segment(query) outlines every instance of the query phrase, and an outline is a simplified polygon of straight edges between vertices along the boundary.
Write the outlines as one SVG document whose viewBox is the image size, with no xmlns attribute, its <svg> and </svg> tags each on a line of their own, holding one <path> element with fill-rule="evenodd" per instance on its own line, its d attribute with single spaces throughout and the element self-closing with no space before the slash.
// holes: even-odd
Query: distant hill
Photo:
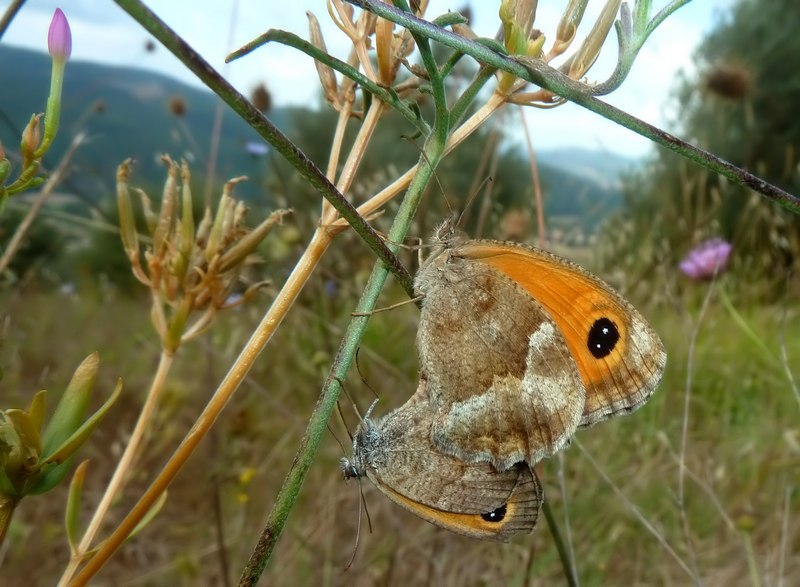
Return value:
<svg viewBox="0 0 800 587">
<path fill-rule="evenodd" d="M 76 155 L 70 180 L 63 188 L 95 202 L 107 202 L 114 198 L 114 169 L 124 158 L 133 157 L 137 162 L 135 169 L 137 185 L 152 185 L 155 194 L 163 179 L 163 166 L 157 159 L 158 154 L 168 152 L 175 158 L 187 158 L 195 169 L 202 169 L 208 153 L 217 98 L 209 91 L 189 86 L 163 75 L 128 67 L 115 67 L 70 60 L 65 78 L 61 131 L 45 163 L 52 167 L 64 151 L 75 132 L 80 129 L 88 131 L 91 140 Z M 567 222 L 591 231 L 603 216 L 617 207 L 620 201 L 619 177 L 632 162 L 608 153 L 577 149 L 539 152 L 540 173 L 545 192 L 547 215 L 573 219 Z M 32 113 L 44 110 L 50 75 L 50 60 L 48 54 L 0 45 L 0 78 L 3 82 L 0 98 L 0 138 L 10 154 L 16 149 L 20 130 Z M 224 111 L 217 175 L 218 180 L 240 175 L 264 177 L 264 159 L 245 150 L 248 141 L 264 145 L 259 136 L 226 107 Z M 291 137 L 297 109 L 272 109 L 268 115 L 275 124 Z M 258 182 L 248 182 L 237 187 L 237 195 L 246 198 L 270 199 Z M 174 113 L 176 108 L 182 109 L 181 116 Z"/>
<path fill-rule="evenodd" d="M 76 154 L 72 182 L 79 188 L 91 194 L 106 191 L 113 197 L 114 169 L 124 158 L 134 157 L 137 179 L 146 178 L 152 183 L 163 182 L 163 166 L 157 159 L 158 154 L 168 152 L 175 158 L 185 157 L 196 167 L 202 166 L 202 157 L 207 157 L 217 99 L 210 91 L 188 86 L 163 75 L 132 68 L 107 66 L 87 62 L 69 61 L 65 77 L 60 132 L 45 162 L 52 166 L 56 163 L 76 130 L 84 129 L 92 140 Z M 19 130 L 33 113 L 44 111 L 50 77 L 50 59 L 47 54 L 0 45 L 0 74 L 3 84 L 0 100 L 0 140 L 9 147 L 18 145 Z M 248 140 L 264 143 L 257 134 L 236 115 L 226 108 L 224 112 L 217 177 L 226 178 L 241 174 L 252 175 L 258 171 L 258 162 L 243 149 Z M 185 112 L 178 117 L 170 111 L 172 101 L 181 103 Z M 283 124 L 282 112 L 269 113 L 275 124 Z"/>
</svg>

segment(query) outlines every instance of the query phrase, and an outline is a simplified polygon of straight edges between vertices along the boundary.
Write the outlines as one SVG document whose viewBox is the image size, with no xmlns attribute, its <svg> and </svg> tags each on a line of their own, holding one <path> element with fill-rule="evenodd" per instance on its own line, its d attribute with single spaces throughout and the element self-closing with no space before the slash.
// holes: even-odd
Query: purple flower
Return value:
<svg viewBox="0 0 800 587">
<path fill-rule="evenodd" d="M 679 263 L 679 267 L 683 273 L 692 279 L 697 280 L 704 280 L 711 279 L 716 274 L 724 270 L 726 266 L 732 249 L 732 245 L 723 239 L 713 238 L 703 242 L 694 249 Z"/>
<path fill-rule="evenodd" d="M 66 17 L 59 7 L 54 12 L 48 32 L 48 49 L 51 57 L 66 60 L 71 56 L 71 31 Z"/>
</svg>

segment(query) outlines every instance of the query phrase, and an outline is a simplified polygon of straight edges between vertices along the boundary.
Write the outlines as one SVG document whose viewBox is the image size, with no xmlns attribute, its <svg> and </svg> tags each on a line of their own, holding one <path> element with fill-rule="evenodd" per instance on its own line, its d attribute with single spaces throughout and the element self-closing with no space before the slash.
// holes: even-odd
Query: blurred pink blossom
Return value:
<svg viewBox="0 0 800 587">
<path fill-rule="evenodd" d="M 714 275 L 723 271 L 727 265 L 728 260 L 732 249 L 732 245 L 723 239 L 717 238 L 713 238 L 705 241 L 689 252 L 687 256 L 679 263 L 679 267 L 683 273 L 692 279 L 699 280 L 704 280 L 711 279 Z"/>
<path fill-rule="evenodd" d="M 48 50 L 51 57 L 66 60 L 71 56 L 71 31 L 66 17 L 60 8 L 56 8 L 48 32 Z"/>
</svg>

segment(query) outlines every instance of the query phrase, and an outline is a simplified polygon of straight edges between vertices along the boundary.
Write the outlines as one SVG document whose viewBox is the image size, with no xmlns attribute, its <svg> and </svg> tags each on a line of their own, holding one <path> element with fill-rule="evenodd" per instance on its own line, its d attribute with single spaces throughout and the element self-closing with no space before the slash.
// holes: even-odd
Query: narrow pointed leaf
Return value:
<svg viewBox="0 0 800 587">
<path fill-rule="evenodd" d="M 89 355 L 77 368 L 72 378 L 44 432 L 42 454 L 50 455 L 68 439 L 82 424 L 89 401 L 90 392 L 94 384 L 99 363 L 99 356 L 96 352 Z"/>
<path fill-rule="evenodd" d="M 119 379 L 111 395 L 101 407 L 93 414 L 59 447 L 52 454 L 45 456 L 42 463 L 54 463 L 59 464 L 63 462 L 78 450 L 78 449 L 88 438 L 118 398 L 122 389 L 122 380 Z"/>
<path fill-rule="evenodd" d="M 35 394 L 27 410 L 28 413 L 36 429 L 41 433 L 44 421 L 46 410 L 46 390 L 41 390 Z"/>
<path fill-rule="evenodd" d="M 12 423 L 19 437 L 25 455 L 25 459 L 29 461 L 33 455 L 37 455 L 33 458 L 38 461 L 38 455 L 40 455 L 42 450 L 42 443 L 39 431 L 33 420 L 27 412 L 17 409 L 8 409 L 5 413 L 8 418 Z"/>
<path fill-rule="evenodd" d="M 85 476 L 89 460 L 85 460 L 79 464 L 74 473 L 70 483 L 66 507 L 65 520 L 65 527 L 68 541 L 72 555 L 76 555 L 78 543 L 80 539 L 78 527 L 79 521 L 80 506 L 81 502 Z"/>
</svg>

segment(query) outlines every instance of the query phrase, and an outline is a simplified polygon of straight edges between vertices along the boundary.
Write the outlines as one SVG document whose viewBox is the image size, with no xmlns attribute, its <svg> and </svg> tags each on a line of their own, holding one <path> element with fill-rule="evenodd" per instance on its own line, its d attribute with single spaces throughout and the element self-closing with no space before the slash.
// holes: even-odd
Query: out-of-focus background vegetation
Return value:
<svg viewBox="0 0 800 587">
<path fill-rule="evenodd" d="M 644 160 L 627 160 L 602 152 L 541 152 L 538 159 L 549 247 L 586 265 L 623 290 L 650 320 L 667 345 L 670 360 L 660 390 L 641 412 L 577 434 L 580 444 L 540 467 L 546 495 L 573 546 L 578 575 L 584 585 L 690 584 L 684 564 L 710 585 L 800 585 L 800 429 L 800 334 L 800 218 L 668 152 L 655 150 Z M 82 453 L 92 459 L 85 502 L 98 497 L 132 426 L 160 351 L 148 320 L 149 298 L 132 277 L 115 229 L 114 168 L 126 156 L 136 158 L 133 183 L 155 196 L 165 176 L 157 157 L 164 151 L 191 162 L 196 193 L 201 194 L 216 100 L 209 94 L 151 73 L 75 62 L 68 65 L 60 137 L 45 162 L 54 167 L 76 131 L 87 131 L 91 140 L 76 153 L 69 176 L 45 209 L 1 284 L 0 405 L 23 406 L 38 388 L 60 388 L 84 355 L 98 348 L 102 360 L 99 387 L 110 390 L 117 375 L 125 379 L 124 394 Z M 289 464 L 373 259 L 352 234 L 341 234 L 279 333 L 202 447 L 173 485 L 165 509 L 108 564 L 97 585 L 223 584 L 222 573 L 235 577 L 252 546 Z M 350 450 L 345 428 L 338 420 L 321 450 L 267 574 L 264 584 L 337 584 L 550 585 L 564 581 L 558 557 L 544 520 L 533 534 L 499 547 L 451 535 L 405 513 L 364 482 L 373 531 L 363 523 L 355 562 L 344 572 L 357 536 L 358 487 L 342 482 L 337 460 Z M 740 0 L 697 50 L 698 73 L 675 82 L 679 114 L 672 131 L 795 194 L 800 193 L 800 36 L 800 3 Z M 498 146 L 505 126 L 518 123 L 510 110 L 467 142 L 441 166 L 412 232 L 423 238 L 448 211 L 439 185 L 456 211 L 477 192 L 468 224 L 472 235 L 534 242 L 536 212 L 526 152 Z M 263 276 L 280 287 L 317 219 L 320 198 L 234 115 L 225 114 L 214 197 L 227 177 L 245 174 L 251 178 L 234 192 L 248 202 L 253 223 L 278 206 L 291 206 L 296 213 L 261 246 Z M 204 340 L 182 349 L 133 481 L 110 517 L 120 518 L 180 440 L 270 302 L 270 292 L 219 320 Z M 378 395 L 379 413 L 401 404 L 416 389 L 415 307 L 409 305 L 373 316 L 347 389 L 362 410 Z M 23 501 L 1 555 L 0 579 L 26 576 L 27 584 L 52 585 L 70 555 L 63 535 L 64 491 Z M 0 136 L 9 158 L 36 96 L 46 95 L 50 63 L 46 55 L 0 45 Z M 389 114 L 371 147 L 352 193 L 358 198 L 374 192 L 419 158 L 411 129 Z M 260 107 L 314 160 L 324 166 L 336 118 L 323 106 L 274 110 L 265 87 Z M 691 281 L 680 273 L 676 263 L 703 238 L 725 237 L 734 246 L 729 270 L 719 279 L 707 313 L 698 311 L 710 285 Z M 11 202 L 0 218 L 0 247 L 6 242 L 26 209 L 26 198 Z M 679 452 L 684 425 L 687 429 L 685 500 L 678 501 Z M 341 406 L 351 430 L 358 421 L 346 399 Z M 398 288 L 388 288 L 386 305 L 403 299 Z M 417 252 L 406 252 L 402 259 L 413 268 Z M 391 213 L 373 222 L 386 229 Z M 687 389 L 691 391 L 687 421 L 684 417 Z M 492 176 L 490 196 L 482 182 Z"/>
</svg>

